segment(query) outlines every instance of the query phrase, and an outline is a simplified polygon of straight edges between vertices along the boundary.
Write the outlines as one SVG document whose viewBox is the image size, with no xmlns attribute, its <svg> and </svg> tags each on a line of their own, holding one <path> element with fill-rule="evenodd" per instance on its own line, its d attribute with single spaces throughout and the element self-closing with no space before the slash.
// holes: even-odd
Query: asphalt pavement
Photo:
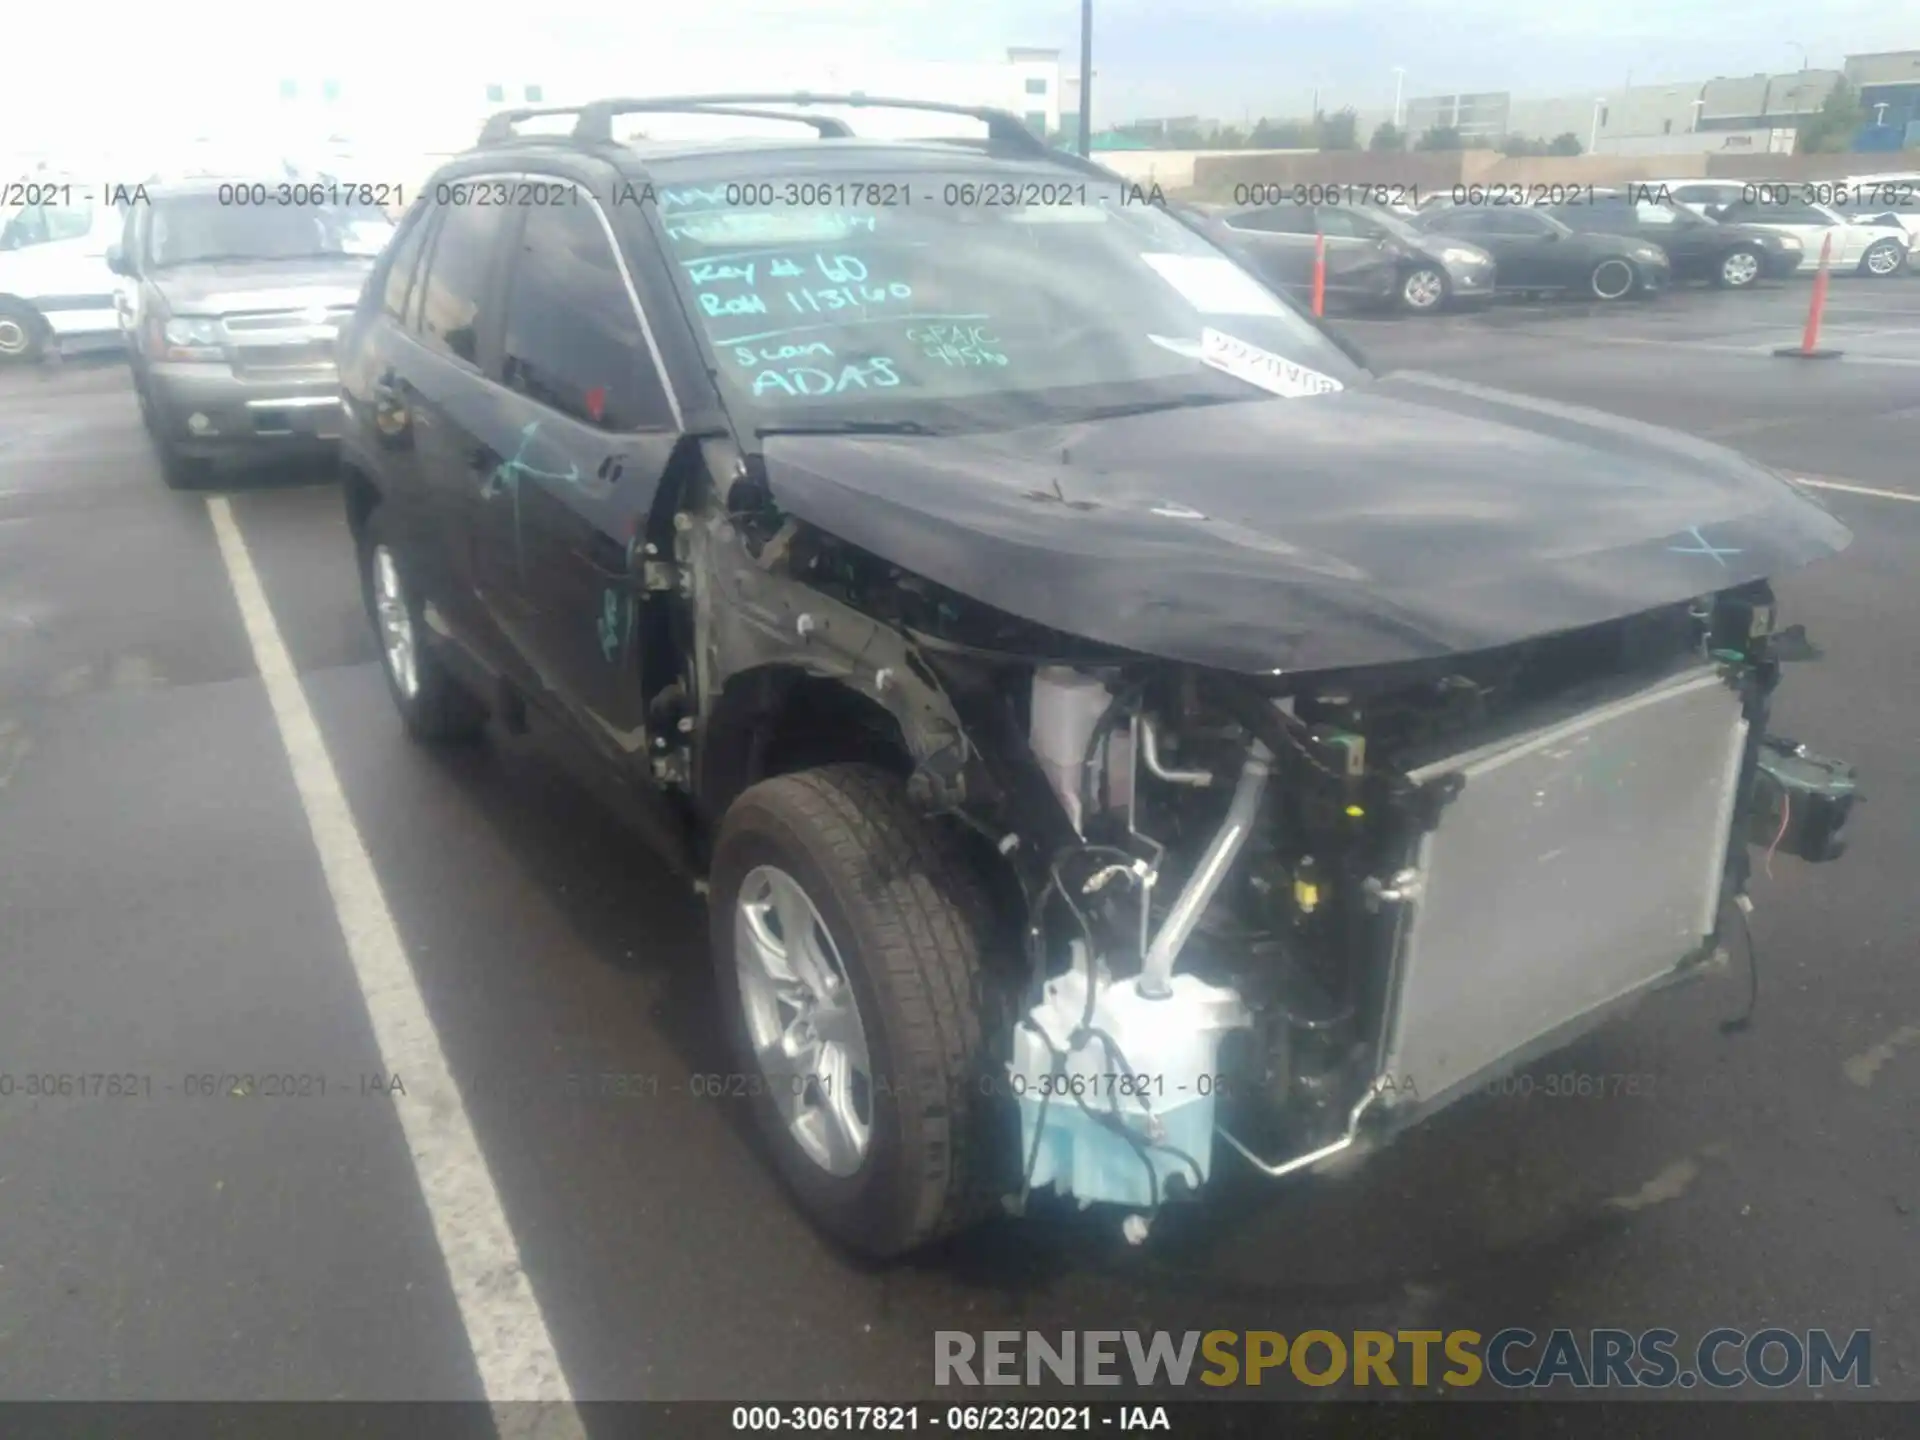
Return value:
<svg viewBox="0 0 1920 1440">
<path fill-rule="evenodd" d="M 741 1104 L 698 1093 L 720 1063 L 698 908 L 609 807 L 565 742 L 541 733 L 447 756 L 408 744 L 385 694 L 334 487 L 314 471 L 248 473 L 211 495 L 167 491 L 113 357 L 0 373 L 0 1399 L 472 1399 L 518 1364 L 536 1387 L 550 1355 L 577 1399 L 902 1399 L 931 1396 L 935 1330 L 1503 1328 L 1871 1328 L 1880 1397 L 1919 1399 L 1920 1009 L 1913 936 L 1920 930 L 1920 722 L 1920 282 L 1836 281 L 1826 319 L 1832 362 L 1772 358 L 1801 333 L 1806 284 L 1735 296 L 1693 290 L 1621 308 L 1533 305 L 1427 320 L 1339 319 L 1381 368 L 1416 368 L 1680 427 L 1810 478 L 1858 537 L 1850 553 L 1783 584 L 1783 622 L 1805 624 L 1821 655 L 1788 671 L 1779 728 L 1860 766 L 1867 792 L 1848 857 L 1825 868 L 1777 858 L 1755 886 L 1761 1000 L 1750 1032 L 1719 1032 L 1747 998 L 1744 969 L 1670 994 L 1535 1072 L 1650 1077 L 1630 1095 L 1474 1099 L 1344 1177 L 1274 1186 L 1231 1171 L 1211 1207 L 1165 1218 L 1147 1247 L 1129 1248 L 1110 1218 L 1060 1209 L 982 1231 L 886 1271 L 850 1264 L 796 1219 L 755 1150 Z M 465 1114 L 419 1117 L 440 1066 L 457 1081 Z M 514 1321 L 481 1344 L 474 1321 L 496 1293 L 520 1297 Z M 263 675 L 262 614 L 292 669 Z"/>
</svg>

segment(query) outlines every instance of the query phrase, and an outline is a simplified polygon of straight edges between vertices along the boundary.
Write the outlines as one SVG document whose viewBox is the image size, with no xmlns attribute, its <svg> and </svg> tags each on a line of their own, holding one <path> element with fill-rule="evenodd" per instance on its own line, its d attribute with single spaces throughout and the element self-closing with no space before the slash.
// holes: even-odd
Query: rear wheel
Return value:
<svg viewBox="0 0 1920 1440">
<path fill-rule="evenodd" d="M 30 363 L 39 359 L 44 353 L 49 332 L 41 315 L 33 308 L 17 301 L 0 300 L 0 362 Z"/>
<path fill-rule="evenodd" d="M 1000 1000 L 983 976 L 979 890 L 964 861 L 909 803 L 900 779 L 872 765 L 836 764 L 768 779 L 746 790 L 726 813 L 715 849 L 710 890 L 712 960 L 740 1071 L 737 1092 L 748 1098 L 782 1177 L 805 1215 L 842 1245 L 876 1258 L 893 1257 L 985 1218 L 1004 1180 L 991 1052 L 1002 1037 Z"/>
<path fill-rule="evenodd" d="M 1896 240 L 1890 238 L 1874 242 L 1864 254 L 1860 263 L 1861 273 L 1877 278 L 1887 278 L 1899 272 L 1907 257 L 1906 249 Z"/>
<path fill-rule="evenodd" d="M 1595 298 L 1605 301 L 1617 301 L 1631 294 L 1636 285 L 1637 277 L 1632 265 L 1623 259 L 1608 258 L 1595 265 L 1589 276 L 1588 287 Z"/>
<path fill-rule="evenodd" d="M 1737 289 L 1750 288 L 1758 282 L 1762 272 L 1762 258 L 1757 251 L 1745 247 L 1732 250 L 1723 257 L 1716 272 L 1716 284 L 1722 288 Z"/>
<path fill-rule="evenodd" d="M 427 630 L 419 600 L 385 525 L 383 510 L 374 509 L 361 532 L 359 554 L 364 600 L 378 637 L 389 691 L 410 735 L 429 743 L 468 743 L 482 734 L 487 716 L 484 706 L 457 681 L 425 641 Z"/>
<path fill-rule="evenodd" d="M 1400 306 L 1408 312 L 1421 314 L 1432 313 L 1442 308 L 1448 298 L 1449 288 L 1445 274 L 1437 266 L 1422 265 L 1408 271 L 1401 279 L 1398 294 Z"/>
</svg>

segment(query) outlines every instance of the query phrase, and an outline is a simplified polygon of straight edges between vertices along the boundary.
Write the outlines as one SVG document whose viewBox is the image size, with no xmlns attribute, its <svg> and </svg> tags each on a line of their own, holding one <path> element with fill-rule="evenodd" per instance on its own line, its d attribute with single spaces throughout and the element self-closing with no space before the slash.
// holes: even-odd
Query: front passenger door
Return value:
<svg viewBox="0 0 1920 1440">
<path fill-rule="evenodd" d="M 1314 208 L 1316 231 L 1325 240 L 1326 286 L 1331 293 L 1377 295 L 1392 288 L 1391 280 L 1383 276 L 1381 271 L 1397 267 L 1397 257 L 1382 243 L 1385 232 L 1349 208 L 1336 205 L 1325 205 Z"/>
</svg>

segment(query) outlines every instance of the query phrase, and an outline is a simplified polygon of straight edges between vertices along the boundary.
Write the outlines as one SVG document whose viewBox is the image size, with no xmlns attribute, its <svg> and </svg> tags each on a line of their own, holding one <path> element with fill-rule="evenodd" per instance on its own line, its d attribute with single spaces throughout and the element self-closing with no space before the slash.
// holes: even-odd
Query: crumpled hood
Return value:
<svg viewBox="0 0 1920 1440">
<path fill-rule="evenodd" d="M 1805 492 L 1726 448 L 1598 411 L 1499 392 L 1436 375 L 1403 372 L 1309 399 L 1264 399 L 987 435 L 946 437 L 770 436 L 763 442 L 771 496 L 783 510 L 905 569 L 1020 618 L 1116 647 L 1243 673 L 1345 668 L 1472 651 L 1625 616 L 1797 567 L 1846 548 L 1852 534 Z"/>
<path fill-rule="evenodd" d="M 339 307 L 355 304 L 373 262 L 367 258 L 344 256 L 340 258 L 232 264 L 187 265 L 163 270 L 154 277 L 157 286 L 173 313 L 207 315 Z"/>
</svg>

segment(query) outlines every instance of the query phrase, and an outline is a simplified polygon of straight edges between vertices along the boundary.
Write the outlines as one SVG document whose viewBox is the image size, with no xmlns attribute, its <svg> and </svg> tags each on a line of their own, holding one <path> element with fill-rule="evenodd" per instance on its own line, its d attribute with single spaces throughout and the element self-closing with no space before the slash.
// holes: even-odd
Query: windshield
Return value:
<svg viewBox="0 0 1920 1440">
<path fill-rule="evenodd" d="M 238 204 L 213 193 L 155 198 L 149 229 L 147 263 L 153 268 L 217 261 L 264 261 L 333 256 L 368 258 L 377 256 L 394 226 L 377 206 Z"/>
<path fill-rule="evenodd" d="M 658 190 L 659 211 L 691 308 L 711 345 L 723 384 L 760 429 L 902 423 L 929 430 L 1008 427 L 1136 410 L 1268 399 L 1338 389 L 1364 374 L 1341 349 L 1208 241 L 1154 205 L 1126 196 L 1117 182 L 1088 180 L 1054 171 L 960 175 L 823 176 L 811 168 L 794 184 L 667 184 Z M 873 197 L 893 203 L 806 205 L 820 195 L 842 203 Z M 782 204 L 789 189 L 804 203 Z"/>
</svg>

